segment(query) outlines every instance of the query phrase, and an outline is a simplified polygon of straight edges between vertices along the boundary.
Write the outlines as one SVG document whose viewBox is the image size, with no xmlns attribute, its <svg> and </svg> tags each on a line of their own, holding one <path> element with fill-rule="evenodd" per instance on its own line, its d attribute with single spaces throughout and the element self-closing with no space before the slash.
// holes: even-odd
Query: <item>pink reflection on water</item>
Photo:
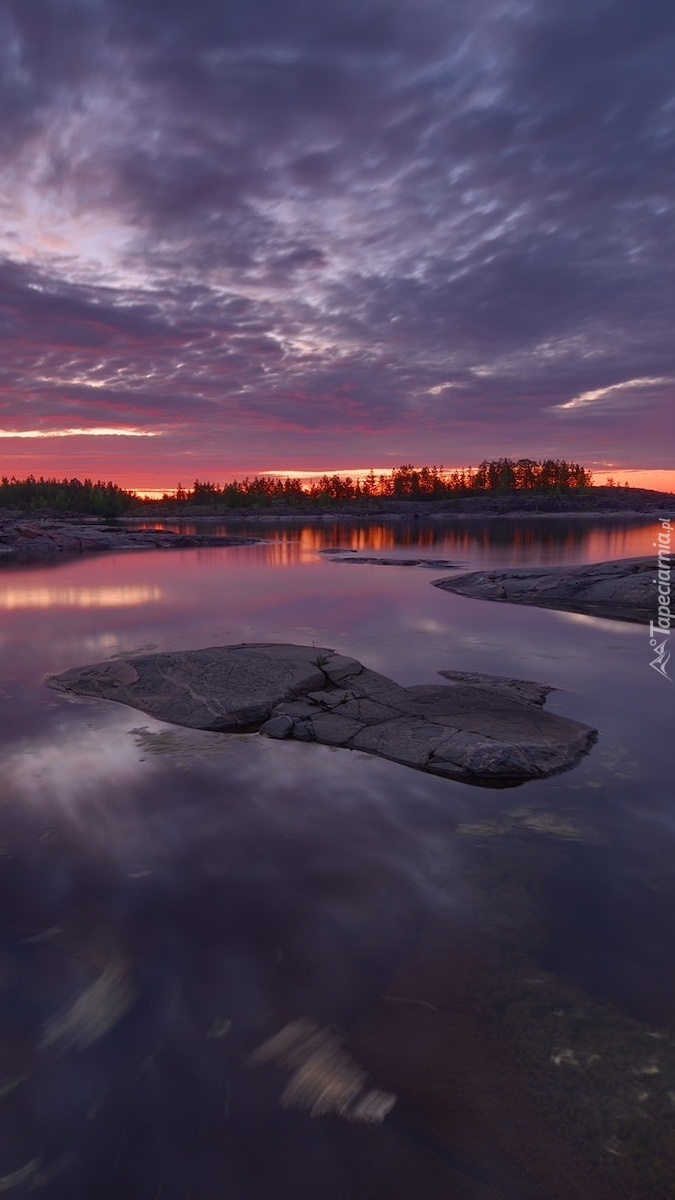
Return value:
<svg viewBox="0 0 675 1200">
<path fill-rule="evenodd" d="M 604 1193 L 572 1179 L 573 1160 L 532 1104 L 530 1081 L 502 1026 L 472 1015 L 473 997 L 485 995 L 484 970 L 524 969 L 536 979 L 541 964 L 526 959 L 534 889 L 519 899 L 519 871 L 551 872 L 551 929 L 564 969 L 586 986 L 586 927 L 600 974 L 590 982 L 622 1000 L 637 972 L 670 1013 L 669 918 L 651 941 L 652 912 L 669 912 L 659 873 L 672 861 L 672 819 L 665 807 L 669 716 L 641 657 L 643 629 L 548 611 L 483 603 L 438 591 L 425 571 L 332 563 L 315 552 L 328 546 L 463 559 L 467 565 L 600 559 L 651 552 L 652 528 L 541 522 L 513 538 L 513 522 L 438 530 L 425 542 L 400 526 L 357 529 L 344 525 L 272 530 L 267 545 L 105 556 L 0 575 L 0 591 L 22 599 L 4 605 L 0 668 L 0 736 L 8 751 L 0 781 L 3 810 L 2 906 L 5 955 L 0 965 L 19 996 L 5 1023 L 7 1105 L 26 1152 L 3 1167 L 6 1176 L 53 1146 L 45 1165 L 66 1162 L 51 1200 L 157 1196 L 178 1200 L 194 1191 L 196 1163 L 202 1172 L 199 1196 L 215 1200 L 233 1180 L 250 1199 L 276 1194 L 279 1178 L 301 1200 L 328 1181 L 329 1195 L 439 1199 L 469 1193 L 448 1167 L 454 1153 L 480 1173 L 488 1144 L 497 1177 L 512 1181 L 499 1195 L 532 1194 L 531 1145 L 565 1178 L 558 1191 L 536 1187 L 541 1198 Z M 480 793 L 346 751 L 169 729 L 132 710 L 107 702 L 70 704 L 41 686 L 43 673 L 125 652 L 269 639 L 332 645 L 405 683 L 433 682 L 440 667 L 527 676 L 571 689 L 551 695 L 550 707 L 602 727 L 601 742 L 573 774 L 533 784 L 514 802 L 625 838 L 619 854 L 609 839 L 561 843 L 534 832 L 509 834 L 492 873 L 488 838 L 457 832 L 458 821 L 486 823 L 515 801 L 502 793 Z M 402 1099 L 396 1115 L 415 1114 L 414 1136 L 394 1121 L 367 1131 L 290 1116 L 278 1105 L 283 1082 L 247 1069 L 249 1051 L 288 1022 L 307 1014 L 320 1023 L 349 1026 L 354 1055 Z M 125 970 L 133 986 L 134 1006 L 83 1052 L 53 1055 L 43 1032 L 114 972 Z M 425 1175 L 426 1134 L 445 1130 L 438 1178 Z M 635 826 L 641 823 L 644 852 L 634 868 Z M 621 826 L 620 803 L 629 797 L 638 810 Z M 531 859 L 518 859 L 525 836 L 535 843 Z M 525 1135 L 511 1138 L 514 1111 Z M 471 908 L 482 886 L 485 908 Z M 241 1145 L 255 1147 L 243 1167 Z"/>
<path fill-rule="evenodd" d="M 442 519 L 349 521 L 336 519 L 269 523 L 231 519 L 200 522 L 170 520 L 141 523 L 139 528 L 170 529 L 185 533 L 247 534 L 264 538 L 266 545 L 239 549 L 264 560 L 271 566 L 289 566 L 312 559 L 316 553 L 333 547 L 370 554 L 397 554 L 403 557 L 421 555 L 460 559 L 468 565 L 564 565 L 638 556 L 650 554 L 661 526 L 652 518 L 589 517 L 543 517 L 512 518 L 497 517 L 456 520 Z"/>
</svg>

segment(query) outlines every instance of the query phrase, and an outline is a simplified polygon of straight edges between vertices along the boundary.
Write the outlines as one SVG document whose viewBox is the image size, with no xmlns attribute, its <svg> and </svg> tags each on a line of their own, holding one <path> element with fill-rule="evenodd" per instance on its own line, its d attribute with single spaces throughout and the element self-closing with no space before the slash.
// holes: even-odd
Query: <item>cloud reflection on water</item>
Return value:
<svg viewBox="0 0 675 1200">
<path fill-rule="evenodd" d="M 94 1178 L 108 1180 L 96 1194 L 146 1198 L 145 1172 L 156 1170 L 166 1180 L 163 1195 L 179 1198 L 203 1169 L 199 1197 L 216 1197 L 218 1179 L 235 1177 L 243 1127 L 274 1155 L 279 1137 L 313 1149 L 328 1170 L 340 1157 L 339 1145 L 314 1126 L 308 1131 L 280 1109 L 281 1090 L 273 1070 L 246 1073 L 250 1051 L 288 1022 L 307 1016 L 324 1026 L 345 1023 L 383 984 L 436 890 L 431 866 L 451 861 L 438 836 L 438 802 L 447 782 L 417 778 L 403 768 L 317 747 L 279 745 L 253 735 L 239 738 L 174 730 L 131 713 L 80 705 L 42 737 L 16 748 L 7 761 L 0 902 L 4 915 L 2 968 L 21 992 L 21 1036 L 9 1046 L 7 1018 L 0 1039 L 1 1077 L 21 1080 L 11 1097 L 30 1113 L 19 1122 L 23 1159 L 9 1157 L 15 1170 L 48 1147 L 45 1163 L 67 1162 L 46 1193 L 61 1200 L 93 1194 Z M 386 1178 L 390 1168 L 374 1143 L 374 1169 Z M 305 1195 L 298 1161 L 290 1170 L 296 1195 Z M 124 974 L 124 996 L 101 985 Z M 56 1042 L 50 1033 L 65 1028 L 70 1039 Z M 214 1043 L 212 1029 L 226 1031 Z"/>
<path fill-rule="evenodd" d="M 136 606 L 7 610 L 3 655 L 0 898 L 0 1083 L 17 1081 L 0 1101 L 0 1180 L 38 1159 L 23 1188 L 59 1169 L 45 1184 L 45 1200 L 153 1200 L 222 1199 L 223 1187 L 250 1200 L 280 1192 L 310 1200 L 320 1179 L 327 1198 L 493 1196 L 479 1176 L 489 1143 L 499 1192 L 528 1194 L 503 1139 L 504 1111 L 522 1113 L 523 1145 L 550 1145 L 518 1085 L 518 1064 L 473 1014 L 487 952 L 505 973 L 540 969 L 522 957 L 521 923 L 535 911 L 544 936 L 549 911 L 529 901 L 529 871 L 561 888 L 565 903 L 551 902 L 567 969 L 584 981 L 586 936 L 602 965 L 610 919 L 621 924 L 622 947 L 613 948 L 617 996 L 638 962 L 646 979 L 656 979 L 665 1012 L 669 980 L 644 947 L 659 894 L 641 887 L 658 842 L 661 864 L 671 860 L 673 822 L 660 780 L 667 779 L 667 713 L 642 658 L 642 629 L 573 619 L 569 614 L 481 603 L 437 591 L 426 573 L 378 567 L 348 568 L 314 559 L 280 572 L 244 548 L 88 560 L 2 577 L 1 584 L 63 589 L 160 588 L 161 599 Z M 509 793 L 472 789 L 353 752 L 172 728 L 119 705 L 68 702 L 41 687 L 43 674 L 125 651 L 268 639 L 334 645 L 404 683 L 435 681 L 442 667 L 536 677 L 570 690 L 551 695 L 551 708 L 602 727 L 600 744 L 574 772 Z M 402 1096 L 383 1125 L 359 1135 L 346 1123 L 279 1108 L 286 1083 L 272 1066 L 251 1071 L 244 1066 L 255 1047 L 299 1017 L 347 1034 L 349 1052 L 378 1086 Z M 43 1041 L 51 1022 L 77 1014 L 123 973 L 135 1002 L 90 1018 L 105 1033 L 77 1052 Z M 600 891 L 612 895 L 606 921 L 586 935 L 587 917 L 568 919 L 572 897 L 584 886 L 596 905 Z M 593 845 L 552 837 L 563 825 L 593 831 Z M 468 823 L 507 831 L 480 839 L 457 830 Z M 538 816 L 535 825 L 512 819 L 525 803 Z M 629 915 L 637 911 L 641 920 L 628 942 Z M 428 1140 L 445 1129 L 441 1156 Z M 494 855 L 494 867 L 474 868 L 484 853 Z M 455 1171 L 455 1147 L 472 1178 Z M 362 1021 L 372 1033 L 352 1045 Z M 511 928 L 513 944 L 498 941 Z"/>
<path fill-rule="evenodd" d="M 66 608 L 76 608 L 80 609 L 133 607 L 162 600 L 163 589 L 155 585 L 126 585 L 93 587 L 33 585 L 23 586 L 19 583 L 12 586 L 0 588 L 0 608 L 7 611 L 18 610 Z"/>
</svg>

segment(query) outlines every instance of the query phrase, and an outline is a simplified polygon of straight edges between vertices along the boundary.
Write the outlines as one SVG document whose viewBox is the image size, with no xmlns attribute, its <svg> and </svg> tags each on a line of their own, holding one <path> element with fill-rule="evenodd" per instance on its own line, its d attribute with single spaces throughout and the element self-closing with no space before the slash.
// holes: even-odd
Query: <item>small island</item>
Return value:
<svg viewBox="0 0 675 1200">
<path fill-rule="evenodd" d="M 48 686 L 73 695 L 114 700 L 139 709 L 157 719 L 198 729 L 227 732 L 259 732 L 275 739 L 292 739 L 367 752 L 430 773 L 474 784 L 514 784 L 564 771 L 577 764 L 598 736 L 592 728 L 561 716 L 541 712 L 550 687 L 528 681 L 442 670 L 446 685 L 404 686 L 331 649 L 300 645 L 267 643 L 212 647 L 115 659 L 47 677 Z"/>
</svg>

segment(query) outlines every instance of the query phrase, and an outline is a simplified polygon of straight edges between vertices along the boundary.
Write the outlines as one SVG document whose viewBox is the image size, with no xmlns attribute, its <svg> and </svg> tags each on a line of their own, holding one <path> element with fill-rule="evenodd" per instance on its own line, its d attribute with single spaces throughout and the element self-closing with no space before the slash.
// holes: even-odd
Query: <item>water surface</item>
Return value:
<svg viewBox="0 0 675 1200">
<path fill-rule="evenodd" d="M 0 984 L 0 1189 L 61 1200 L 100 1197 L 158 1198 L 423 1197 L 463 1200 L 671 1196 L 675 1165 L 671 1135 L 675 1106 L 675 1006 L 671 683 L 650 670 L 645 628 L 577 615 L 473 601 L 432 588 L 429 570 L 334 563 L 316 552 L 332 545 L 372 553 L 448 558 L 466 567 L 591 561 L 650 553 L 659 525 L 650 521 L 549 518 L 460 522 L 272 524 L 256 546 L 110 555 L 0 574 L 1 907 Z M 472 788 L 349 751 L 177 729 L 115 704 L 67 700 L 43 687 L 44 674 L 123 653 L 246 641 L 292 641 L 333 647 L 404 683 L 438 682 L 438 669 L 453 668 L 537 679 L 555 686 L 548 706 L 599 728 L 599 743 L 575 771 L 506 791 Z M 337 1112 L 312 1116 L 307 1089 L 288 1094 L 291 1067 L 250 1060 L 259 1045 L 300 1018 L 312 1021 L 372 1087 L 397 1098 L 381 1124 L 349 1121 Z"/>
</svg>

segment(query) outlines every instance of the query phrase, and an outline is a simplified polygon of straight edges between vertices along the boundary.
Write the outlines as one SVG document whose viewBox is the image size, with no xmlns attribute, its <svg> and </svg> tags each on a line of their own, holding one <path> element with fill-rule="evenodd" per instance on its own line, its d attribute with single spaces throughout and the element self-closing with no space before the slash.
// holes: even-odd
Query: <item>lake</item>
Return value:
<svg viewBox="0 0 675 1200">
<path fill-rule="evenodd" d="M 675 1192 L 675 817 L 672 758 L 674 685 L 654 671 L 645 627 L 573 614 L 468 600 L 429 585 L 451 570 L 343 563 L 318 552 L 333 547 L 401 558 L 444 558 L 463 568 L 590 562 L 653 553 L 657 520 L 597 517 L 357 522 L 210 523 L 210 531 L 257 534 L 266 540 L 250 546 L 114 554 L 0 572 L 1 907 L 0 982 L 0 1192 L 49 1200 L 411 1200 L 670 1199 Z M 469 787 L 352 751 L 171 727 L 121 705 L 67 699 L 44 687 L 44 675 L 121 654 L 248 641 L 296 642 L 336 648 L 404 684 L 440 682 L 440 668 L 516 676 L 554 685 L 547 707 L 598 728 L 599 741 L 574 771 L 510 788 Z M 352 1120 L 344 1096 L 372 1097 Z"/>
</svg>

